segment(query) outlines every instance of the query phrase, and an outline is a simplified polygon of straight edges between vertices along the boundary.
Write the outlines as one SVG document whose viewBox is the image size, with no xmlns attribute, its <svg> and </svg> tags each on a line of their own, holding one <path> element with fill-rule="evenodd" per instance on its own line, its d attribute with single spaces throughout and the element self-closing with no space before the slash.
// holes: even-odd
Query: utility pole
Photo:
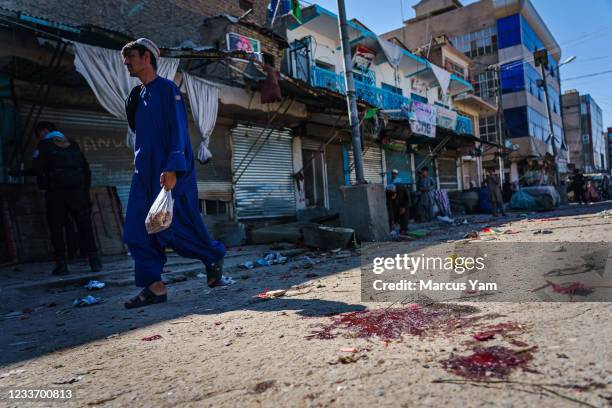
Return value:
<svg viewBox="0 0 612 408">
<path fill-rule="evenodd" d="M 499 145 L 504 146 L 504 140 L 503 115 L 502 94 L 500 72 L 500 65 L 495 65 L 490 67 L 493 71 L 495 75 L 496 89 L 496 101 L 497 105 L 496 120 L 496 129 L 498 137 L 498 141 Z M 498 162 L 500 182 L 504 183 L 505 174 L 504 173 L 504 162 L 502 156 L 502 152 L 501 148 L 498 148 Z"/>
<path fill-rule="evenodd" d="M 538 86 L 543 88 L 545 96 L 545 103 L 547 111 L 547 116 L 553 155 L 554 165 L 555 183 L 558 189 L 560 186 L 560 177 L 558 169 L 557 156 L 557 150 L 555 142 L 554 130 L 549 101 L 546 70 L 548 66 L 548 53 L 547 49 L 542 49 L 534 52 L 534 59 L 535 65 L 540 67 L 542 79 L 538 81 Z"/>
<path fill-rule="evenodd" d="M 339 19 L 339 29 L 341 40 L 341 45 L 344 57 L 343 60 L 346 90 L 346 94 L 350 124 L 352 132 L 353 155 L 354 159 L 357 184 L 365 184 L 363 163 L 361 147 L 361 138 L 357 105 L 355 94 L 355 87 L 352 69 L 352 61 L 348 27 L 345 4 L 344 0 L 337 0 Z"/>
</svg>

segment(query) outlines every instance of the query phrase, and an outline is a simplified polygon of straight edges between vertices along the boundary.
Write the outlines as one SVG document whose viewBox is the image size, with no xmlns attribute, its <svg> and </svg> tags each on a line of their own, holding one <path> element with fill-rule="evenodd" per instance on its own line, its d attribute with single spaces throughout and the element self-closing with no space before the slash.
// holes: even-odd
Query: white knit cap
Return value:
<svg viewBox="0 0 612 408">
<path fill-rule="evenodd" d="M 146 38 L 140 38 L 136 40 L 136 43 L 141 45 L 151 52 L 152 55 L 157 59 L 159 59 L 160 55 L 160 51 L 156 44 L 152 41 Z"/>
</svg>

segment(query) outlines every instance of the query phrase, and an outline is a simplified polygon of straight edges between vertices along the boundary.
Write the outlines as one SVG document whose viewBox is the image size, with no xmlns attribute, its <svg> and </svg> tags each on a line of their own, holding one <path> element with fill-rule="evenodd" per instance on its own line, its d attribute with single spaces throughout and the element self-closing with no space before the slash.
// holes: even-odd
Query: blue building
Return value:
<svg viewBox="0 0 612 408">
<path fill-rule="evenodd" d="M 463 52 L 475 62 L 472 78 L 476 93 L 484 99 L 493 102 L 501 95 L 505 131 L 504 140 L 516 150 L 505 159 L 505 172 L 513 181 L 518 180 L 529 159 L 540 162 L 547 152 L 552 153 L 544 91 L 537 83 L 541 78 L 540 67 L 536 67 L 533 56 L 534 51 L 545 48 L 549 54 L 547 72 L 549 102 L 561 171 L 566 170 L 567 154 L 563 140 L 563 125 L 561 115 L 559 65 L 561 54 L 560 46 L 533 5 L 529 0 L 483 0 L 464 6 L 457 0 L 423 0 L 414 6 L 416 17 L 406 21 L 403 27 L 385 34 L 384 38 L 396 38 L 411 48 L 421 47 L 437 36 L 446 35 L 457 49 Z M 495 114 L 480 117 L 479 134 L 481 139 L 499 141 L 500 137 Z M 498 167 L 495 155 L 484 153 L 483 167 Z M 497 73 L 490 66 L 499 66 L 499 79 Z M 498 83 L 502 89 L 498 94 Z"/>
</svg>

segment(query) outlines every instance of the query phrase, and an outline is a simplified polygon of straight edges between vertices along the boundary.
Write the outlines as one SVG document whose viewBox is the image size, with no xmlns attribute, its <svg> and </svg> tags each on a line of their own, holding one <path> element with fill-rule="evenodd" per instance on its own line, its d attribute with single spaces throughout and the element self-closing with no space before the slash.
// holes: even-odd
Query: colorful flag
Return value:
<svg viewBox="0 0 612 408">
<path fill-rule="evenodd" d="M 290 14 L 301 24 L 303 23 L 301 9 L 300 7 L 299 0 L 291 0 L 291 5 Z"/>
</svg>

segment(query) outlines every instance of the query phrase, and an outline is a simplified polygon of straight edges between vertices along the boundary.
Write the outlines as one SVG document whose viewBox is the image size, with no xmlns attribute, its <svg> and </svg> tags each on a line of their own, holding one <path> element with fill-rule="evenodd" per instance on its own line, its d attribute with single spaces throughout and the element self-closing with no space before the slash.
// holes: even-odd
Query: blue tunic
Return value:
<svg viewBox="0 0 612 408">
<path fill-rule="evenodd" d="M 208 266 L 223 258 L 225 250 L 221 243 L 211 240 L 202 219 L 199 210 L 194 157 L 188 132 L 186 111 L 183 99 L 177 86 L 171 81 L 158 76 L 141 91 L 141 98 L 136 112 L 135 171 L 132 181 L 125 221 L 124 240 L 128 245 L 136 264 L 136 281 L 138 286 L 145 286 L 159 279 L 165 259 L 163 252 L 166 245 L 174 248 L 180 255 L 201 260 Z M 154 235 L 148 235 L 145 226 L 145 220 L 150 207 L 161 190 L 159 178 L 162 172 L 177 172 L 177 183 L 172 192 L 174 200 L 173 220 L 170 228 Z"/>
</svg>

